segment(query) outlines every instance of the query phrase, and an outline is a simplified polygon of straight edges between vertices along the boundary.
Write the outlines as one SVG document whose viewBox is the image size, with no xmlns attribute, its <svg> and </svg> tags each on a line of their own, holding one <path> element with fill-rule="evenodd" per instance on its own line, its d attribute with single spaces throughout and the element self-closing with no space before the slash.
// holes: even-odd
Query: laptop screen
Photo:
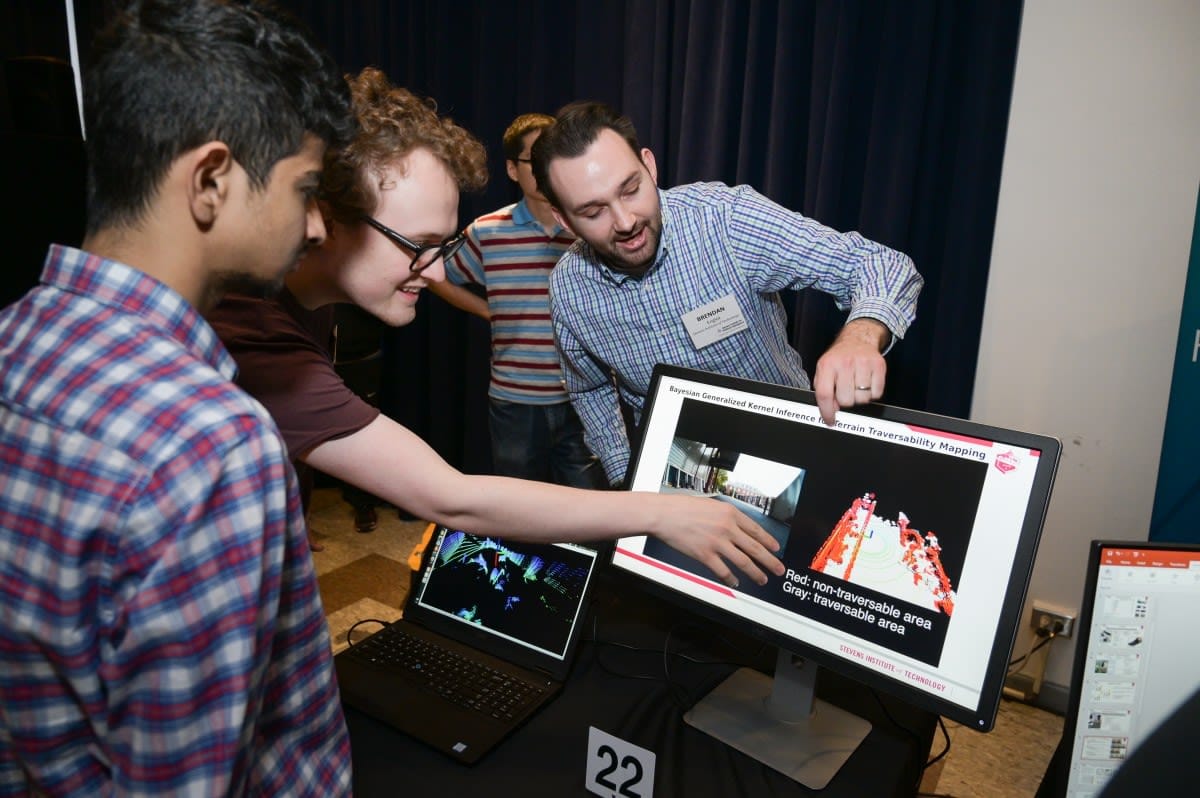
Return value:
<svg viewBox="0 0 1200 798">
<path fill-rule="evenodd" d="M 595 551 L 579 545 L 521 543 L 438 527 L 411 605 L 444 621 L 439 626 L 458 626 L 501 640 L 510 645 L 562 661 L 568 657 L 573 639 L 572 631 L 583 619 L 584 602 L 598 556 Z"/>
<path fill-rule="evenodd" d="M 1200 639 L 1196 632 L 1200 608 L 1200 544 L 1093 541 L 1090 552 L 1069 711 L 1064 723 L 1064 736 L 1070 743 L 1068 797 L 1095 796 L 1133 750 L 1200 685 Z"/>
</svg>

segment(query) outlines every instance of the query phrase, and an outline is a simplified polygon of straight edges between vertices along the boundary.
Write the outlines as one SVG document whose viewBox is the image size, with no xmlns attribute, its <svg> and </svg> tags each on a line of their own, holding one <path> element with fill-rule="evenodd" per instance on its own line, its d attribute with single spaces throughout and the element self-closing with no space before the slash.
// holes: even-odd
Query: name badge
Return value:
<svg viewBox="0 0 1200 798">
<path fill-rule="evenodd" d="M 695 348 L 700 349 L 742 331 L 748 328 L 748 324 L 733 294 L 731 293 L 712 302 L 685 313 L 682 319 Z"/>
</svg>

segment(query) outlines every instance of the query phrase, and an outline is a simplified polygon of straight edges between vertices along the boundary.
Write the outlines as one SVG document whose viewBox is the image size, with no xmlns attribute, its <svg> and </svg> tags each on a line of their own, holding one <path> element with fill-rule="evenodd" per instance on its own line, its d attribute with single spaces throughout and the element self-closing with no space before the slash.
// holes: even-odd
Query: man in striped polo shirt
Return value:
<svg viewBox="0 0 1200 798">
<path fill-rule="evenodd" d="M 446 264 L 447 282 L 430 284 L 431 290 L 452 304 L 491 322 L 492 349 L 489 414 L 494 469 L 497 474 L 587 488 L 603 485 L 601 470 L 584 443 L 582 427 L 565 391 L 551 323 L 548 299 L 548 277 L 562 253 L 574 242 L 574 236 L 556 222 L 548 202 L 538 190 L 530 166 L 530 151 L 535 140 L 555 119 L 545 114 L 523 114 L 512 122 L 502 138 L 508 176 L 520 187 L 523 197 L 516 203 L 480 217 L 466 229 L 466 244 Z M 487 301 L 461 286 L 469 283 L 486 287 Z"/>
</svg>

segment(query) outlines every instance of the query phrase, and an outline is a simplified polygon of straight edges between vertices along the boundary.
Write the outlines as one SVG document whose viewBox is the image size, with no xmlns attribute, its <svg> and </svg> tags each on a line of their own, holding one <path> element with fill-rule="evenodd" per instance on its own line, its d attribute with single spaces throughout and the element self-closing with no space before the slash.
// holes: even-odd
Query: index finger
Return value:
<svg viewBox="0 0 1200 798">
<path fill-rule="evenodd" d="M 836 371 L 824 367 L 819 361 L 812 385 L 822 420 L 826 424 L 831 426 L 835 423 L 836 413 L 840 406 L 836 396 Z"/>
</svg>

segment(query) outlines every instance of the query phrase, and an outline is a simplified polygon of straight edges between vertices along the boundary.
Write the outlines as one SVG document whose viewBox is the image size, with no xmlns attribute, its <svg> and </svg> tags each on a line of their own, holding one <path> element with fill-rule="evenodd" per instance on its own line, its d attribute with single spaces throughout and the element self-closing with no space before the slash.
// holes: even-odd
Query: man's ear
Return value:
<svg viewBox="0 0 1200 798">
<path fill-rule="evenodd" d="M 574 236 L 579 237 L 577 233 L 556 206 L 551 205 L 550 210 L 557 223 L 562 227 L 570 231 Z"/>
<path fill-rule="evenodd" d="M 657 186 L 657 171 L 655 159 L 651 150 L 647 148 L 643 148 L 641 151 L 641 158 L 643 163 L 646 167 L 654 182 Z"/>
<path fill-rule="evenodd" d="M 506 172 L 508 177 L 515 183 L 519 182 L 518 175 L 518 163 L 512 160 L 506 160 Z"/>
<path fill-rule="evenodd" d="M 234 161 L 227 145 L 219 141 L 211 141 L 186 154 L 188 174 L 188 201 L 191 212 L 198 225 L 204 228 L 210 227 L 218 216 L 223 205 L 229 197 Z"/>
</svg>

